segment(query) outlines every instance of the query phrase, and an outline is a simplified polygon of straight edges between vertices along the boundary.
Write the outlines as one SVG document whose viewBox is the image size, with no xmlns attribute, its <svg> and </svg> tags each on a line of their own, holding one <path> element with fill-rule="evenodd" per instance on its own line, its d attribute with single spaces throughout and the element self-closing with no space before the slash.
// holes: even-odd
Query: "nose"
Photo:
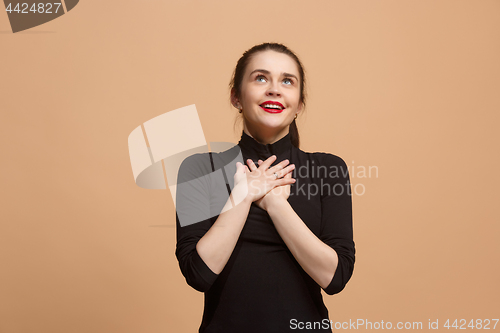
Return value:
<svg viewBox="0 0 500 333">
<path fill-rule="evenodd" d="M 275 96 L 280 97 L 281 95 L 280 89 L 279 88 L 279 84 L 275 82 L 276 83 L 271 83 L 266 92 L 266 95 L 269 96 Z"/>
</svg>

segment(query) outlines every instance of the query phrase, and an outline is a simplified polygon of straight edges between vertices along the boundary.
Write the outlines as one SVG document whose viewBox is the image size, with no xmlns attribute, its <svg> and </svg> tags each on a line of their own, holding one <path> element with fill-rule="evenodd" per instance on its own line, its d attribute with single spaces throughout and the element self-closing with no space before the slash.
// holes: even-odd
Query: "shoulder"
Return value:
<svg viewBox="0 0 500 333">
<path fill-rule="evenodd" d="M 214 153 L 206 152 L 202 152 L 204 153 L 195 153 L 188 156 L 183 159 L 180 165 L 184 168 L 192 168 L 201 167 L 207 164 L 207 160 L 209 164 L 212 158 L 210 155 Z"/>
<path fill-rule="evenodd" d="M 321 179 L 324 181 L 333 183 L 348 180 L 350 171 L 348 166 L 342 157 L 328 152 L 305 152 L 299 149 L 298 158 L 299 164 L 298 168 L 301 173 L 309 174 L 314 178 Z"/>
<path fill-rule="evenodd" d="M 325 152 L 313 152 L 315 153 L 311 153 L 314 159 L 321 165 L 332 166 L 347 167 L 347 165 L 343 159 L 340 156 Z"/>
<path fill-rule="evenodd" d="M 179 169 L 179 176 L 184 181 L 207 175 L 219 169 L 231 169 L 231 162 L 241 156 L 240 148 L 236 145 L 231 148 L 221 152 L 207 152 L 195 153 L 184 158 L 180 164 Z M 236 172 L 236 168 L 234 164 L 234 172 Z M 243 158 L 239 158 L 241 163 Z"/>
<path fill-rule="evenodd" d="M 212 171 L 212 161 L 211 153 L 205 152 L 203 153 L 196 153 L 188 156 L 183 159 L 179 166 L 179 173 L 178 171 L 179 182 L 183 182 L 191 180 L 200 177 L 209 173 Z"/>
<path fill-rule="evenodd" d="M 314 161 L 317 165 L 334 166 L 340 167 L 347 168 L 347 165 L 343 158 L 337 155 L 331 153 L 325 152 L 305 152 L 298 148 L 296 149 L 302 157 L 308 160 Z"/>
</svg>

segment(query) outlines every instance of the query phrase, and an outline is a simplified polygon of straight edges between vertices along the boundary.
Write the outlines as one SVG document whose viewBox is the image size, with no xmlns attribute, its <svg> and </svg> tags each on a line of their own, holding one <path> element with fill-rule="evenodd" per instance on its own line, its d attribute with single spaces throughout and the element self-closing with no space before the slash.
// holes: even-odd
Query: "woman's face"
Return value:
<svg viewBox="0 0 500 333">
<path fill-rule="evenodd" d="M 243 107 L 244 125 L 247 130 L 255 135 L 268 138 L 273 137 L 281 137 L 288 133 L 288 127 L 295 117 L 302 109 L 302 103 L 300 103 L 300 77 L 296 62 L 288 55 L 270 50 L 254 54 L 246 68 L 241 87 L 241 95 L 239 100 L 233 96 L 233 103 L 237 107 Z"/>
</svg>

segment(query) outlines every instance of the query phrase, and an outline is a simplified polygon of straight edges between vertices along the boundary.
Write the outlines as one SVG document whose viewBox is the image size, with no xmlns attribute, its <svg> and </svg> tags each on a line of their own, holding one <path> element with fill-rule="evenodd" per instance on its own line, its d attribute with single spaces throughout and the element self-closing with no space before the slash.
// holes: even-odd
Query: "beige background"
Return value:
<svg viewBox="0 0 500 333">
<path fill-rule="evenodd" d="M 237 112 L 229 106 L 227 85 L 239 55 L 255 44 L 270 40 L 285 43 L 303 59 L 309 80 L 309 105 L 298 121 L 303 150 L 331 152 L 342 157 L 349 166 L 377 166 L 379 174 L 366 179 L 351 175 L 352 185 L 363 184 L 366 194 L 353 197 L 354 227 L 357 257 L 354 275 L 342 294 L 324 297 L 333 322 L 365 319 L 374 322 L 423 321 L 439 319 L 440 332 L 445 320 L 500 318 L 499 173 L 498 134 L 500 103 L 500 0 L 345 1 L 327 0 L 301 1 L 111 1 L 83 0 L 69 14 L 23 33 L 11 34 L 6 12 L 0 13 L 0 113 L 1 132 L 0 333 L 135 332 L 197 332 L 202 315 L 204 295 L 187 286 L 175 258 L 174 206 L 168 191 L 140 189 L 133 181 L 126 138 L 135 127 L 158 115 L 186 105 L 196 104 L 207 141 L 238 141 L 242 127 L 232 128 Z"/>
</svg>

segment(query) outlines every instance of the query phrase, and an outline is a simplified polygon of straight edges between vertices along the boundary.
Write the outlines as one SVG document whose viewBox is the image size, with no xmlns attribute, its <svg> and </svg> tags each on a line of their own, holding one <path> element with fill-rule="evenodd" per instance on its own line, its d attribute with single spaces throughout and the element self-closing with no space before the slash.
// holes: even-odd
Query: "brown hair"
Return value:
<svg viewBox="0 0 500 333">
<path fill-rule="evenodd" d="M 239 100 L 241 96 L 241 87 L 244 74 L 247 66 L 253 56 L 259 52 L 270 50 L 282 53 L 287 55 L 294 59 L 298 68 L 300 76 L 300 98 L 299 103 L 303 103 L 303 108 L 305 108 L 306 97 L 305 82 L 305 73 L 302 64 L 297 55 L 284 45 L 277 43 L 265 43 L 254 46 L 246 51 L 238 61 L 229 85 L 230 91 L 234 93 Z M 295 119 L 294 119 L 290 125 L 289 130 L 292 144 L 299 149 L 300 142 L 299 135 Z"/>
</svg>

